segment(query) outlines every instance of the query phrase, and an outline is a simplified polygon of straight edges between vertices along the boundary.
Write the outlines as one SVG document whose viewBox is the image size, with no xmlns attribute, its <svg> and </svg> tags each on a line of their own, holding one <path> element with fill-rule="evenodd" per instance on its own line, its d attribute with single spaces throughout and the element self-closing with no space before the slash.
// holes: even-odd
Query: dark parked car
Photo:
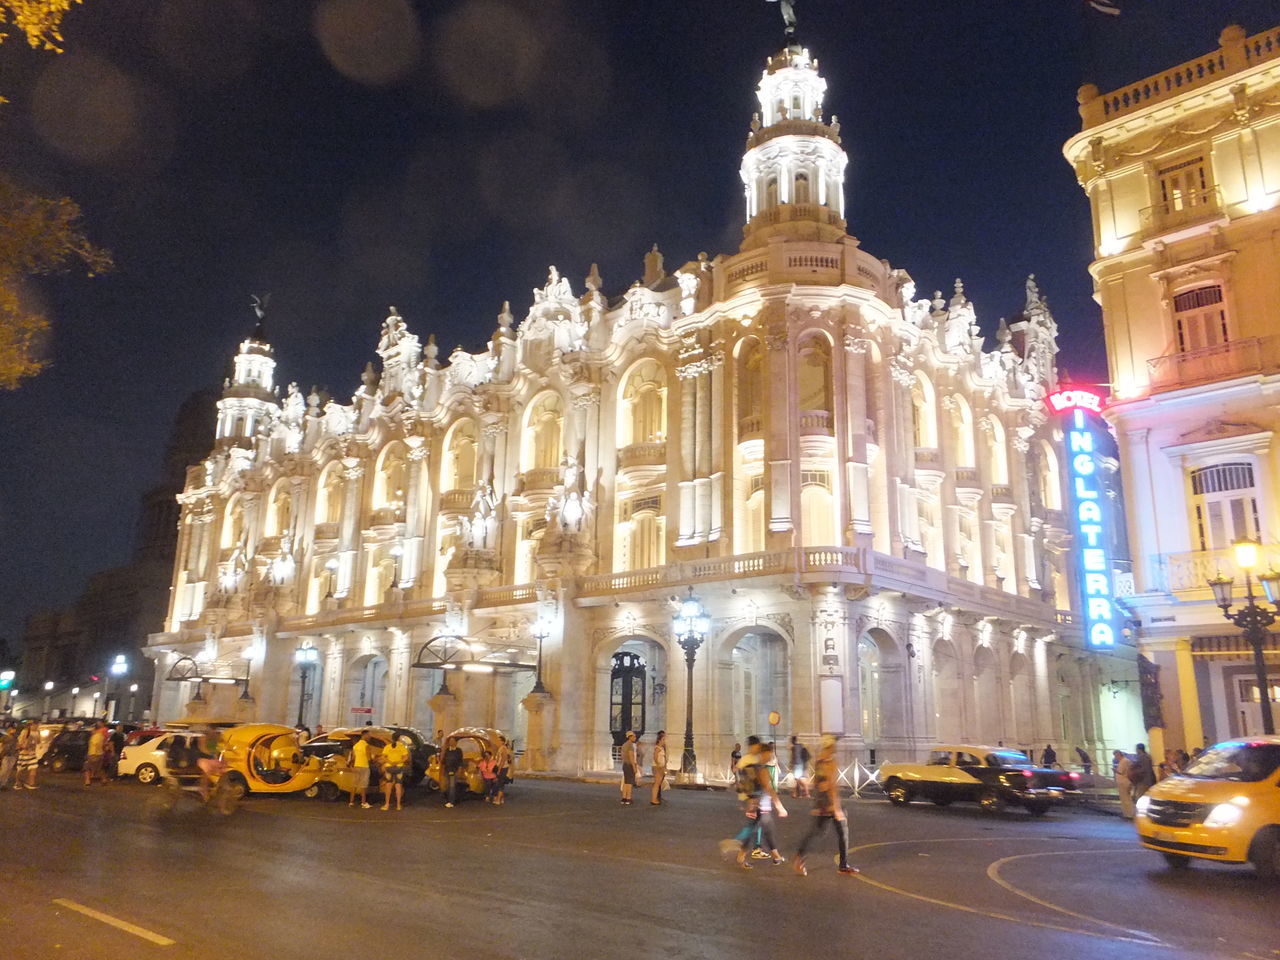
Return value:
<svg viewBox="0 0 1280 960">
<path fill-rule="evenodd" d="M 914 800 L 927 800 L 941 807 L 956 801 L 977 801 L 987 812 L 998 813 L 1010 805 L 1022 806 L 1033 815 L 1043 815 L 1056 803 L 1079 799 L 1078 774 L 1038 767 L 1021 752 L 1003 748 L 974 745 L 941 745 L 933 749 L 928 763 L 886 763 L 880 769 L 879 776 L 887 798 L 896 805 L 905 805 Z"/>
<path fill-rule="evenodd" d="M 74 730 L 64 730 L 55 737 L 40 762 L 54 772 L 73 770 L 77 771 L 83 768 L 87 752 L 88 742 L 92 731 L 88 729 L 78 729 Z"/>
</svg>

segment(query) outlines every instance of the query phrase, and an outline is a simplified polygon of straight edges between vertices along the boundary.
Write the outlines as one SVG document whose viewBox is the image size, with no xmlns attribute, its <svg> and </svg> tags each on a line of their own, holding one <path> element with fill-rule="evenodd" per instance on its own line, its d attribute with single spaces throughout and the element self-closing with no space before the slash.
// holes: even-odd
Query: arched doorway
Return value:
<svg viewBox="0 0 1280 960">
<path fill-rule="evenodd" d="M 907 713 L 906 674 L 900 648 L 890 634 L 879 628 L 871 628 L 856 641 L 856 654 L 858 693 L 857 699 L 861 734 L 864 745 L 871 751 L 898 745 L 907 735 Z"/>
<path fill-rule="evenodd" d="M 1030 747 L 1034 739 L 1034 682 L 1031 660 L 1023 653 L 1013 653 L 1010 659 L 1010 669 L 1013 707 L 1013 733 L 1020 748 Z"/>
<path fill-rule="evenodd" d="M 878 744 L 883 734 L 881 653 L 878 644 L 867 635 L 858 639 L 857 650 L 858 679 L 860 714 L 860 727 L 863 740 L 866 745 L 873 748 Z"/>
<path fill-rule="evenodd" d="M 1000 686 L 996 658 L 989 647 L 980 644 L 974 656 L 974 699 L 976 710 L 975 739 L 983 745 L 994 745 L 1003 738 L 1000 703 Z"/>
<path fill-rule="evenodd" d="M 757 735 L 767 740 L 774 733 L 783 738 L 791 732 L 790 674 L 788 645 L 782 637 L 772 631 L 754 630 L 738 637 L 730 652 L 730 667 L 726 739 L 731 749 L 733 743 L 744 743 L 748 735 Z M 767 718 L 774 710 L 781 716 L 779 730 L 772 731 Z"/>
<path fill-rule="evenodd" d="M 962 739 L 963 723 L 963 712 L 960 679 L 960 663 L 954 647 L 947 639 L 939 638 L 932 647 L 932 683 L 935 738 L 941 742 L 955 742 Z"/>
<path fill-rule="evenodd" d="M 369 654 L 356 658 L 347 674 L 346 691 L 346 713 L 340 719 L 344 725 L 361 726 L 370 722 L 376 725 L 386 722 L 385 713 L 388 660 L 381 655 Z"/>
<path fill-rule="evenodd" d="M 669 658 L 667 648 L 654 638 L 638 634 L 623 638 L 615 643 L 605 643 L 598 648 L 596 656 L 595 713 L 590 754 L 591 770 L 613 770 L 618 762 L 619 748 L 626 730 L 639 723 L 648 737 L 644 747 L 647 757 L 652 755 L 652 736 L 658 729 L 666 729 L 669 680 Z M 670 744 L 675 741 L 669 736 L 669 751 L 673 761 L 680 754 Z"/>
<path fill-rule="evenodd" d="M 295 654 L 293 667 L 290 673 L 290 681 L 286 704 L 286 722 L 298 726 L 305 726 L 313 732 L 320 721 L 324 673 L 322 659 L 315 647 L 299 648 Z"/>
</svg>

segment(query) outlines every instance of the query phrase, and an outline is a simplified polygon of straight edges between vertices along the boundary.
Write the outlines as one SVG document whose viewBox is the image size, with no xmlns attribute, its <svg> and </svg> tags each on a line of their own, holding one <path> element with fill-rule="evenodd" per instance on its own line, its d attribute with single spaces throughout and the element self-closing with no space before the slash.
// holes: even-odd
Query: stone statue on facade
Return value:
<svg viewBox="0 0 1280 960">
<path fill-rule="evenodd" d="M 780 6 L 780 10 L 784 23 L 784 31 L 789 43 L 795 44 L 796 32 L 796 27 L 795 0 L 767 0 L 767 2 L 778 2 Z"/>
<path fill-rule="evenodd" d="M 388 317 L 383 321 L 381 336 L 378 348 L 380 352 L 385 351 L 393 347 L 403 339 L 407 331 L 407 326 L 395 306 L 390 306 Z"/>
</svg>

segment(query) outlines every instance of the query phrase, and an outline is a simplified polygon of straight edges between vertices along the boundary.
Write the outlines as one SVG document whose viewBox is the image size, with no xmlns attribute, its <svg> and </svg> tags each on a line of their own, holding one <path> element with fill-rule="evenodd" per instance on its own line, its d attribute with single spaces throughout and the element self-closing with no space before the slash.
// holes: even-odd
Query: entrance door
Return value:
<svg viewBox="0 0 1280 960">
<path fill-rule="evenodd" d="M 1263 734 L 1259 685 L 1255 677 L 1238 679 L 1237 716 L 1240 736 L 1253 736 Z M 1269 675 L 1270 695 L 1273 717 L 1280 713 L 1280 679 Z"/>
<path fill-rule="evenodd" d="M 644 659 L 637 654 L 627 651 L 621 651 L 613 655 L 610 679 L 610 730 L 615 747 L 620 747 L 624 741 L 626 732 L 633 731 L 639 740 L 645 730 L 645 700 L 646 666 Z"/>
</svg>

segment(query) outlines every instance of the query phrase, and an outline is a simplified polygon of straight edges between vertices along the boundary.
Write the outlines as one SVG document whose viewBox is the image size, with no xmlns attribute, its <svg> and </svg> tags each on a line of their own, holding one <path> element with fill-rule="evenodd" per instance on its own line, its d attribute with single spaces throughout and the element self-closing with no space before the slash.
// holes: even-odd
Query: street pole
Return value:
<svg viewBox="0 0 1280 960">
<path fill-rule="evenodd" d="M 1264 735 L 1274 735 L 1275 729 L 1271 700 L 1271 692 L 1264 652 L 1269 635 L 1268 629 L 1277 619 L 1276 613 L 1257 604 L 1250 569 L 1256 562 L 1256 544 L 1245 539 L 1234 544 L 1237 566 L 1245 572 L 1246 590 L 1244 606 L 1237 612 L 1231 612 L 1231 579 L 1220 575 L 1209 580 L 1216 604 L 1222 609 L 1224 618 L 1242 630 L 1246 640 L 1252 648 L 1255 675 L 1258 688 L 1260 711 Z M 1272 570 L 1259 576 L 1269 601 L 1280 608 L 1277 599 L 1277 585 L 1280 581 L 1280 574 Z"/>
<path fill-rule="evenodd" d="M 1265 642 L 1269 635 L 1265 628 L 1259 627 L 1246 629 L 1245 634 L 1252 647 L 1255 673 L 1258 685 L 1261 716 L 1264 734 L 1273 735 L 1275 730 L 1270 693 L 1270 687 L 1264 653 Z M 1261 612 L 1267 612 L 1255 607 Z"/>
<path fill-rule="evenodd" d="M 679 643 L 684 650 L 687 669 L 686 698 L 686 718 L 681 769 L 681 775 L 687 779 L 694 777 L 697 771 L 697 762 L 694 747 L 693 716 L 694 667 L 697 650 L 701 639 L 692 635 L 680 639 Z"/>
</svg>

